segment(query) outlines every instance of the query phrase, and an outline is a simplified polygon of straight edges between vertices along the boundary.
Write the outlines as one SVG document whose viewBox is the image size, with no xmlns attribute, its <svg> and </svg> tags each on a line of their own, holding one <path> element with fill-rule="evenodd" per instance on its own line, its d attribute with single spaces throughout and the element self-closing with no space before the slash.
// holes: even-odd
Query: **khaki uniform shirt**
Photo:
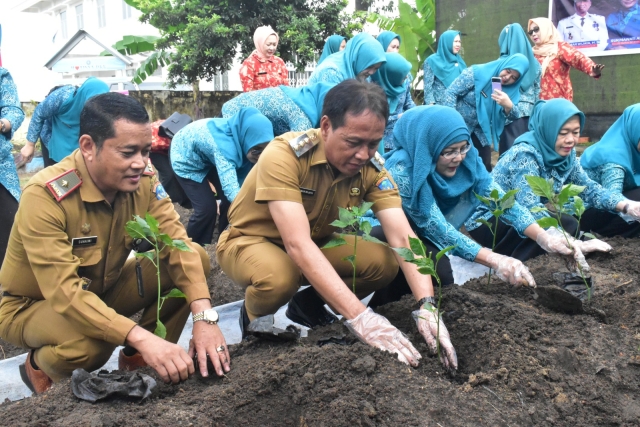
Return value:
<svg viewBox="0 0 640 427">
<path fill-rule="evenodd" d="M 136 215 L 143 217 L 147 211 L 159 221 L 161 231 L 174 239 L 183 239 L 195 251 L 185 252 L 164 250 L 161 254 L 161 260 L 166 266 L 173 283 L 186 294 L 188 303 L 197 299 L 210 297 L 200 257 L 188 238 L 171 201 L 166 195 L 155 175 L 143 175 L 139 187 L 134 193 L 119 193 L 111 206 L 91 179 L 80 151 L 76 150 L 58 164 L 45 169 L 34 176 L 24 190 L 11 232 L 4 262 L 0 271 L 0 282 L 3 291 L 15 296 L 22 296 L 37 300 L 47 299 L 54 309 L 76 326 L 79 332 L 89 337 L 115 344 L 122 344 L 135 323 L 107 306 L 99 297 L 119 280 L 121 270 L 132 249 L 132 240 L 125 231 L 125 224 Z M 47 181 L 75 168 L 83 181 L 80 186 L 58 202 L 46 185 Z M 0 323 L 3 316 L 0 304 Z"/>
<path fill-rule="evenodd" d="M 311 230 L 311 238 L 315 241 L 319 241 L 339 230 L 329 224 L 338 218 L 338 207 L 346 208 L 359 205 L 364 201 L 375 203 L 371 209 L 375 212 L 390 208 L 401 208 L 401 200 L 396 186 L 391 177 L 384 168 L 378 169 L 372 162 L 368 162 L 356 175 L 351 177 L 341 174 L 336 177 L 326 157 L 324 143 L 318 128 L 305 133 L 309 136 L 309 143 L 295 151 L 289 143 L 306 132 L 290 132 L 282 135 L 270 143 L 260 157 L 258 162 L 246 178 L 238 195 L 230 207 L 229 218 L 233 231 L 228 238 L 237 237 L 238 233 L 242 235 L 264 237 L 279 245 L 283 244 L 280 234 L 272 218 L 266 201 L 292 201 L 303 205 L 308 218 Z"/>
</svg>

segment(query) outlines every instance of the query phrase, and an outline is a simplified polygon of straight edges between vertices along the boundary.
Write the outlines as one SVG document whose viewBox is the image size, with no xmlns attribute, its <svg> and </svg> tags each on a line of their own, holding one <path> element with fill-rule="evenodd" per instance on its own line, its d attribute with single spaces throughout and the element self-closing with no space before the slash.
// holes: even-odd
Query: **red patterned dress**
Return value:
<svg viewBox="0 0 640 427">
<path fill-rule="evenodd" d="M 268 59 L 261 59 L 255 51 L 243 62 L 240 72 L 240 78 L 244 93 L 247 92 L 282 85 L 289 86 L 288 73 L 284 61 L 275 55 Z"/>
<path fill-rule="evenodd" d="M 597 64 L 588 57 L 567 43 L 562 41 L 558 41 L 558 56 L 551 60 L 544 74 L 541 79 L 540 99 L 545 100 L 557 98 L 564 98 L 570 101 L 573 101 L 573 90 L 570 78 L 570 71 L 571 67 L 575 68 L 591 76 L 592 74 L 592 67 Z M 537 60 L 542 64 L 544 57 L 536 55 Z"/>
</svg>

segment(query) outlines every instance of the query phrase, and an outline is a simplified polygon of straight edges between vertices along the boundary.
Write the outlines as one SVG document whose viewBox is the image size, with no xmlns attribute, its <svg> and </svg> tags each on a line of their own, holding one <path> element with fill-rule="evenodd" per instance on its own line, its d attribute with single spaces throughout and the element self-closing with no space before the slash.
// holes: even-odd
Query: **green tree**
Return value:
<svg viewBox="0 0 640 427">
<path fill-rule="evenodd" d="M 283 60 L 293 62 L 300 71 L 323 49 L 325 38 L 334 33 L 350 37 L 354 31 L 360 30 L 366 19 L 366 13 L 345 14 L 344 9 L 349 1 L 344 0 L 183 0 L 179 2 L 168 0 L 124 0 L 128 4 L 142 12 L 140 22 L 151 24 L 160 31 L 161 37 L 154 42 L 155 53 L 144 62 L 136 74 L 136 81 L 141 81 L 156 70 L 158 66 L 168 66 L 168 86 L 172 88 L 182 84 L 189 84 L 193 86 L 196 119 L 200 117 L 200 101 L 199 80 L 211 81 L 215 75 L 231 69 L 239 44 L 242 57 L 246 57 L 253 49 L 253 33 L 258 26 L 269 25 L 279 34 L 280 40 L 278 51 Z M 124 51 L 128 46 L 120 44 L 120 51 Z"/>
</svg>

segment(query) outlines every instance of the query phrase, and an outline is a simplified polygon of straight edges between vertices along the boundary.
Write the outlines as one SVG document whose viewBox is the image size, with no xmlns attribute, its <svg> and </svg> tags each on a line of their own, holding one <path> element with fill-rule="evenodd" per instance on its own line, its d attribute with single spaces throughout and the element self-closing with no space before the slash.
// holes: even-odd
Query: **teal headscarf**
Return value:
<svg viewBox="0 0 640 427">
<path fill-rule="evenodd" d="M 502 107 L 495 102 L 491 97 L 492 92 L 491 77 L 498 77 L 501 71 L 505 69 L 511 69 L 519 72 L 520 77 L 515 83 L 501 88 L 507 94 L 514 105 L 518 103 L 520 96 L 520 91 L 519 89 L 522 78 L 528 70 L 529 64 L 527 58 L 521 54 L 515 54 L 481 65 L 473 65 L 474 75 L 476 106 L 478 121 L 482 130 L 489 141 L 493 141 L 494 149 L 498 152 L 498 145 L 500 137 L 504 128 L 506 119 Z"/>
<path fill-rule="evenodd" d="M 296 88 L 288 86 L 280 86 L 284 93 L 305 113 L 312 123 L 312 127 L 319 127 L 320 120 L 325 97 L 329 90 L 336 85 L 332 83 L 321 82 L 310 85 Z"/>
<path fill-rule="evenodd" d="M 580 158 L 581 165 L 585 168 L 593 168 L 608 163 L 615 163 L 623 167 L 626 174 L 633 177 L 636 186 L 640 187 L 640 154 L 637 148 L 640 137 L 640 103 L 627 107 L 622 114 L 607 131 L 599 142 L 587 148 Z"/>
<path fill-rule="evenodd" d="M 529 128 L 530 130 L 519 137 L 515 140 L 514 145 L 522 143 L 526 143 L 537 149 L 542 155 L 545 167 L 555 169 L 561 174 L 566 173 L 573 165 L 571 159 L 573 155 L 562 156 L 556 152 L 555 147 L 558 134 L 565 123 L 573 116 L 579 115 L 581 129 L 584 128 L 585 118 L 584 114 L 571 102 L 563 98 L 557 98 L 546 101 L 540 101 L 536 102 L 534 109 L 530 118 Z"/>
<path fill-rule="evenodd" d="M 391 42 L 395 39 L 397 38 L 400 44 L 401 42 L 401 37 L 397 34 L 391 31 L 383 31 L 376 38 L 378 42 L 382 45 L 384 52 L 387 52 L 388 47 Z"/>
<path fill-rule="evenodd" d="M 423 215 L 429 212 L 435 202 L 445 216 L 456 206 L 462 195 L 470 189 L 481 194 L 491 182 L 491 177 L 484 166 L 476 148 L 472 146 L 453 177 L 445 178 L 436 171 L 436 165 L 442 151 L 450 145 L 466 140 L 470 142 L 470 134 L 462 116 L 453 108 L 436 105 L 432 106 L 418 106 L 406 111 L 397 122 L 393 131 L 396 149 L 386 155 L 385 167 L 389 169 L 401 160 L 406 166 L 411 165 L 412 192 L 408 200 L 404 199 L 403 204 L 409 215 Z"/>
<path fill-rule="evenodd" d="M 427 58 L 427 62 L 436 77 L 443 83 L 445 87 L 449 87 L 451 84 L 461 73 L 467 66 L 461 56 L 453 53 L 453 42 L 456 36 L 460 34 L 460 31 L 452 30 L 447 30 L 440 37 L 438 44 L 437 52 L 431 55 Z"/>
<path fill-rule="evenodd" d="M 91 77 L 84 82 L 75 92 L 72 96 L 62 103 L 57 113 L 52 119 L 52 135 L 48 145 L 50 157 L 57 162 L 61 161 L 65 157 L 79 147 L 80 118 L 80 114 L 87 100 L 92 97 L 109 91 L 109 86 L 101 80 Z"/>
<path fill-rule="evenodd" d="M 237 170 L 238 178 L 241 183 L 244 179 L 253 165 L 246 157 L 249 151 L 254 147 L 259 144 L 272 141 L 274 137 L 272 122 L 253 107 L 243 107 L 235 114 L 229 118 L 215 118 L 210 120 L 207 124 L 208 129 L 219 149 L 227 160 L 234 164 Z"/>
<path fill-rule="evenodd" d="M 527 72 L 521 79 L 521 85 L 522 91 L 528 90 L 534 83 L 540 69 L 540 65 L 534 54 L 530 43 L 525 32 L 519 23 L 514 23 L 504 27 L 499 37 L 500 53 L 501 57 L 507 57 L 515 53 L 519 53 L 525 56 L 529 62 L 529 68 Z"/>
<path fill-rule="evenodd" d="M 344 36 L 336 35 L 335 34 L 329 37 L 328 37 L 326 41 L 321 55 L 317 63 L 318 66 L 322 62 L 329 56 L 332 54 L 340 51 L 340 46 L 342 42 L 345 38 Z"/>
<path fill-rule="evenodd" d="M 412 67 L 410 63 L 401 55 L 397 53 L 386 53 L 386 62 L 370 78 L 382 87 L 385 91 L 388 101 L 390 114 L 396 111 L 398 104 L 399 96 L 406 92 L 404 82 Z"/>
<path fill-rule="evenodd" d="M 316 68 L 315 73 L 325 68 L 337 68 L 343 76 L 343 80 L 354 78 L 364 70 L 376 64 L 385 62 L 386 60 L 382 46 L 370 34 L 364 33 L 360 33 L 348 41 L 344 50 L 331 55 Z"/>
</svg>

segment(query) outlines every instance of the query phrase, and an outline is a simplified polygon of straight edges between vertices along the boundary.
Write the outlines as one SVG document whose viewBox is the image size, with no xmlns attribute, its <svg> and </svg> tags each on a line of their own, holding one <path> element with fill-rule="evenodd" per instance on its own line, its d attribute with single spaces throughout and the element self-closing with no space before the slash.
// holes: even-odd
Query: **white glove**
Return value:
<svg viewBox="0 0 640 427">
<path fill-rule="evenodd" d="M 439 329 L 438 331 L 437 309 L 428 303 L 432 310 L 423 307 L 411 313 L 417 324 L 418 330 L 424 338 L 432 354 L 437 354 L 437 339 L 440 343 L 440 359 L 445 368 L 452 371 L 457 370 L 458 365 L 456 352 L 451 342 L 449 333 L 441 317 L 439 315 Z"/>
<path fill-rule="evenodd" d="M 563 255 L 570 255 L 574 252 L 568 245 L 567 239 L 565 237 L 559 229 L 555 227 L 552 227 L 537 236 L 536 241 L 540 247 L 541 247 L 546 251 L 552 253 L 557 253 Z"/>
<path fill-rule="evenodd" d="M 544 237 L 538 236 L 537 241 L 542 248 L 549 252 L 555 252 L 564 255 L 573 255 L 573 261 L 578 264 L 583 272 L 588 272 L 590 268 L 585 258 L 584 254 L 596 251 L 604 252 L 608 252 L 612 250 L 610 245 L 598 239 L 593 239 L 586 241 L 575 240 L 570 234 L 563 235 L 562 231 L 555 227 L 551 227 L 545 234 L 549 234 L 553 245 L 561 244 L 564 245 L 565 249 L 569 249 L 569 253 L 565 253 L 557 250 L 551 250 L 545 247 L 546 242 Z"/>
<path fill-rule="evenodd" d="M 421 356 L 408 339 L 384 317 L 373 312 L 372 308 L 368 308 L 352 320 L 347 320 L 345 323 L 349 330 L 363 342 L 372 346 L 391 353 L 397 354 L 398 360 L 415 367 L 418 366 Z"/>
<path fill-rule="evenodd" d="M 627 202 L 629 205 L 626 214 L 632 217 L 637 220 L 640 220 L 640 202 L 637 202 L 629 200 Z"/>
<path fill-rule="evenodd" d="M 499 278 L 511 284 L 517 285 L 521 284 L 527 286 L 536 287 L 535 281 L 526 266 L 519 260 L 492 252 L 487 259 L 488 264 L 495 272 Z"/>
</svg>

